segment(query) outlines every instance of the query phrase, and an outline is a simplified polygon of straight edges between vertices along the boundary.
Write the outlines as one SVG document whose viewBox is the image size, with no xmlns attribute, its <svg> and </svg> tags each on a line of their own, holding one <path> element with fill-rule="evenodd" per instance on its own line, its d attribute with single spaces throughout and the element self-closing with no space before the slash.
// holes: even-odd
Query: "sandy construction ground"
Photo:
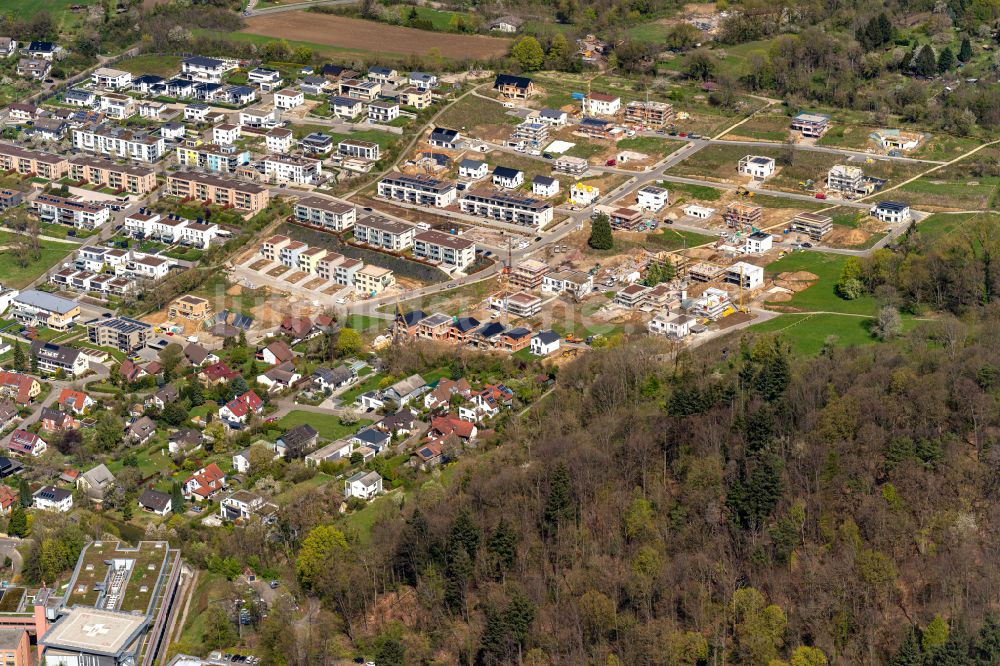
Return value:
<svg viewBox="0 0 1000 666">
<path fill-rule="evenodd" d="M 335 47 L 368 51 L 375 50 L 400 54 L 427 55 L 432 48 L 442 56 L 455 59 L 468 58 L 485 58 L 504 55 L 509 51 L 511 40 L 486 36 L 439 33 L 351 18 L 301 11 L 284 12 L 247 18 L 244 32 L 284 39 L 303 41 Z"/>
</svg>

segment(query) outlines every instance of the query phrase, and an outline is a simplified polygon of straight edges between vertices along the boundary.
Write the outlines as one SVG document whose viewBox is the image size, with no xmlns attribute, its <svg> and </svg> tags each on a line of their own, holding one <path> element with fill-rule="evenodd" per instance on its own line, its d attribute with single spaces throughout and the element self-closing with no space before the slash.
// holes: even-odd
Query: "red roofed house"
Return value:
<svg viewBox="0 0 1000 666">
<path fill-rule="evenodd" d="M 217 384 L 228 381 L 238 376 L 239 373 L 231 369 L 225 362 L 219 361 L 203 368 L 199 373 L 200 378 L 212 384 Z"/>
<path fill-rule="evenodd" d="M 275 365 L 294 360 L 295 354 L 285 341 L 276 341 L 271 343 L 261 350 L 257 355 L 257 359 L 271 365 Z"/>
<path fill-rule="evenodd" d="M 13 505 L 18 499 L 18 495 L 11 487 L 4 485 L 0 485 L 0 515 L 6 515 L 10 512 Z"/>
<path fill-rule="evenodd" d="M 313 323 L 309 317 L 298 317 L 284 316 L 281 326 L 281 332 L 296 339 L 301 339 L 307 336 L 311 331 L 313 327 Z"/>
<path fill-rule="evenodd" d="M 425 470 L 430 467 L 440 464 L 442 457 L 442 447 L 439 442 L 433 441 L 421 445 L 411 456 L 410 465 Z"/>
<path fill-rule="evenodd" d="M 432 438 L 445 438 L 453 434 L 462 439 L 467 440 L 471 440 L 475 438 L 478 432 L 475 424 L 464 420 L 452 414 L 444 416 L 432 418 L 431 427 L 429 434 Z"/>
<path fill-rule="evenodd" d="M 26 430 L 22 429 L 17 429 L 12 433 L 8 444 L 8 448 L 11 454 L 32 456 L 35 457 L 39 456 L 47 449 L 47 443 L 37 435 Z"/>
<path fill-rule="evenodd" d="M 41 383 L 36 379 L 29 376 L 14 372 L 0 371 L 0 397 L 5 397 L 13 400 L 21 405 L 29 404 L 41 391 Z"/>
<path fill-rule="evenodd" d="M 219 418 L 228 421 L 241 423 L 245 423 L 248 417 L 251 413 L 260 414 L 263 409 L 263 401 L 252 389 L 242 395 L 235 398 L 219 409 Z"/>
<path fill-rule="evenodd" d="M 188 499 L 206 499 L 226 488 L 225 475 L 215 462 L 199 470 L 186 479 L 183 486 L 184 497 Z"/>
<path fill-rule="evenodd" d="M 144 369 L 129 359 L 127 359 L 119 365 L 119 373 L 127 382 L 133 382 L 141 378 L 147 374 Z"/>
<path fill-rule="evenodd" d="M 58 399 L 58 403 L 63 410 L 69 410 L 77 414 L 84 414 L 89 408 L 93 406 L 95 401 L 85 393 L 66 388 L 62 390 Z"/>
</svg>

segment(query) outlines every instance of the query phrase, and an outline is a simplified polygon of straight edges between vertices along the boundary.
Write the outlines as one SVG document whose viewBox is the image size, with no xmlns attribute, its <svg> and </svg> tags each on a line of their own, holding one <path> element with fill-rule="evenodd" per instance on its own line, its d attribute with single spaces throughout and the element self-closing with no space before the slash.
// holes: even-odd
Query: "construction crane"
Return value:
<svg viewBox="0 0 1000 666">
<path fill-rule="evenodd" d="M 508 301 L 510 294 L 510 279 L 513 268 L 512 259 L 512 239 L 510 235 L 507 236 L 507 259 L 499 274 L 498 279 L 499 293 L 503 311 L 503 322 L 505 326 L 509 326 L 509 305 Z"/>
</svg>

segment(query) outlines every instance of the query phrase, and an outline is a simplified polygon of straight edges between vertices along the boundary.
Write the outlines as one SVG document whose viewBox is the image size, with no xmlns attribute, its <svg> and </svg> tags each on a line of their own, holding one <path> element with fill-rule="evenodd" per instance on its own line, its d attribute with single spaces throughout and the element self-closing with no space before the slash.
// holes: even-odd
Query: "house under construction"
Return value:
<svg viewBox="0 0 1000 666">
<path fill-rule="evenodd" d="M 675 115 L 673 107 L 669 103 L 654 101 L 632 101 L 627 104 L 625 110 L 625 121 L 652 126 L 662 126 L 674 123 Z"/>
<path fill-rule="evenodd" d="M 763 215 L 763 211 L 762 207 L 741 202 L 733 202 L 728 204 L 724 213 L 723 218 L 729 227 L 736 228 L 752 228 L 759 227 L 761 223 Z"/>
</svg>

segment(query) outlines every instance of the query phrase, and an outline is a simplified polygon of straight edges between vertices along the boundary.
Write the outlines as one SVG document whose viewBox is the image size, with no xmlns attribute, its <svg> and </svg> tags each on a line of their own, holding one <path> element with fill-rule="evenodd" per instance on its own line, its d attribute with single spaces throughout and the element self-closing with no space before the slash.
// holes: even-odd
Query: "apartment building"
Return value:
<svg viewBox="0 0 1000 666">
<path fill-rule="evenodd" d="M 790 227 L 792 231 L 806 234 L 813 240 L 820 240 L 832 229 L 832 217 L 811 212 L 803 212 L 796 215 L 790 222 Z"/>
<path fill-rule="evenodd" d="M 117 270 L 122 274 L 153 281 L 166 277 L 172 265 L 169 259 L 137 252 L 131 252 L 125 263 Z"/>
<path fill-rule="evenodd" d="M 153 329 L 150 324 L 126 317 L 121 316 L 109 318 L 101 318 L 93 320 L 87 323 L 88 339 L 91 343 L 103 347 L 110 347 L 126 353 L 141 349 L 146 345 L 146 341 L 152 337 Z"/>
<path fill-rule="evenodd" d="M 317 184 L 322 178 L 322 161 L 317 159 L 283 155 L 269 155 L 264 159 L 265 175 L 269 182 L 276 183 Z"/>
<path fill-rule="evenodd" d="M 519 141 L 523 141 L 528 147 L 539 149 L 548 144 L 549 136 L 549 125 L 541 122 L 534 121 L 530 121 L 521 122 L 516 128 L 512 135 L 512 139 Z"/>
<path fill-rule="evenodd" d="M 392 271 L 388 269 L 374 265 L 368 264 L 359 269 L 354 275 L 354 284 L 356 293 L 363 296 L 376 296 L 382 293 L 388 288 L 395 284 L 395 280 Z"/>
<path fill-rule="evenodd" d="M 381 100 L 372 102 L 368 106 L 367 111 L 367 115 L 369 122 L 376 123 L 388 123 L 399 117 L 400 113 L 399 103 L 395 102 Z"/>
<path fill-rule="evenodd" d="M 132 74 L 129 72 L 105 67 L 101 67 L 94 70 L 91 77 L 92 85 L 99 88 L 122 89 L 131 88 L 132 84 Z"/>
<path fill-rule="evenodd" d="M 171 214 L 164 216 L 149 210 L 142 208 L 126 217 L 124 222 L 125 230 L 135 237 L 146 238 L 154 238 L 166 243 L 177 243 L 202 249 L 208 249 L 213 241 L 220 235 L 221 230 L 218 225 L 197 220 L 192 220 Z"/>
<path fill-rule="evenodd" d="M 221 83 L 224 76 L 227 72 L 237 68 L 238 64 L 234 61 L 227 61 L 201 56 L 195 56 L 183 59 L 181 74 L 183 78 L 193 81 L 211 83 Z"/>
<path fill-rule="evenodd" d="M 11 314 L 18 322 L 27 326 L 43 326 L 59 330 L 66 330 L 74 325 L 80 314 L 80 306 L 74 301 L 33 289 L 29 289 L 17 295 L 11 303 Z"/>
<path fill-rule="evenodd" d="M 418 258 L 461 271 L 466 269 L 475 262 L 475 245 L 472 241 L 450 234 L 434 230 L 427 230 L 416 234 L 413 241 L 414 255 Z"/>
<path fill-rule="evenodd" d="M 241 138 L 241 129 L 238 124 L 225 123 L 212 128 L 212 142 L 218 145 L 230 145 L 235 143 Z"/>
<path fill-rule="evenodd" d="M 870 211 L 870 215 L 883 222 L 894 224 L 904 223 L 910 221 L 911 217 L 911 211 L 909 206 L 904 203 L 889 201 L 884 201 L 878 203 L 871 207 Z"/>
<path fill-rule="evenodd" d="M 134 99 L 130 96 L 118 93 L 106 93 L 101 96 L 100 101 L 100 111 L 110 118 L 117 120 L 124 120 L 130 117 L 136 113 L 136 104 Z"/>
<path fill-rule="evenodd" d="M 762 180 L 774 174 L 776 166 L 775 159 L 768 157 L 747 155 L 738 162 L 738 173 L 742 175 L 746 175 L 756 180 Z"/>
<path fill-rule="evenodd" d="M 567 293 L 581 298 L 589 294 L 593 287 L 593 277 L 587 273 L 579 271 L 566 270 L 547 273 L 543 278 L 542 291 L 556 294 Z"/>
<path fill-rule="evenodd" d="M 561 173 L 569 175 L 578 176 L 585 174 L 589 169 L 589 164 L 586 159 L 570 156 L 559 156 L 553 163 L 553 172 Z"/>
<path fill-rule="evenodd" d="M 132 159 L 142 162 L 155 162 L 165 155 L 165 142 L 163 136 L 155 136 L 129 130 L 116 126 L 100 125 L 92 128 L 74 128 L 72 132 L 73 136 L 73 147 L 79 150 L 107 155 L 112 157 Z"/>
<path fill-rule="evenodd" d="M 664 102 L 654 101 L 633 101 L 626 104 L 624 120 L 642 125 L 660 127 L 674 123 L 675 113 L 672 105 Z"/>
<path fill-rule="evenodd" d="M 380 159 L 380 147 L 377 143 L 351 139 L 342 140 L 338 145 L 338 154 L 348 157 L 352 157 L 362 159 L 368 161 L 376 161 Z"/>
<path fill-rule="evenodd" d="M 258 106 L 240 111 L 239 118 L 239 125 L 244 126 L 258 128 L 274 128 L 278 123 L 280 112 L 277 108 L 266 108 Z"/>
<path fill-rule="evenodd" d="M 281 250 L 288 245 L 291 241 L 289 237 L 281 235 L 275 235 L 262 242 L 259 252 L 264 259 L 273 262 L 280 260 Z"/>
<path fill-rule="evenodd" d="M 382 91 L 382 85 L 377 81 L 369 80 L 349 79 L 340 82 L 339 87 L 339 94 L 346 97 L 368 101 L 373 101 L 379 98 Z"/>
<path fill-rule="evenodd" d="M 728 204 L 724 213 L 723 218 L 729 227 L 759 227 L 763 216 L 763 209 L 759 206 L 738 202 L 733 202 Z"/>
<path fill-rule="evenodd" d="M 269 188 L 260 185 L 198 172 L 182 171 L 167 174 L 167 193 L 172 196 L 195 199 L 204 203 L 211 203 L 256 213 L 266 208 L 269 202 Z"/>
<path fill-rule="evenodd" d="M 398 92 L 398 98 L 400 105 L 409 107 L 419 110 L 429 107 L 433 102 L 432 93 L 430 89 L 422 89 L 411 86 L 403 89 Z"/>
<path fill-rule="evenodd" d="M 826 115 L 820 114 L 800 113 L 793 118 L 790 127 L 792 131 L 801 133 L 804 138 L 820 138 L 827 132 L 830 126 L 830 117 Z"/>
<path fill-rule="evenodd" d="M 69 163 L 67 159 L 61 156 L 23 148 L 10 144 L 0 143 L 0 170 L 7 171 L 13 171 L 23 175 L 33 174 L 49 180 L 57 180 L 67 175 L 69 171 Z"/>
<path fill-rule="evenodd" d="M 669 197 L 668 189 L 652 185 L 641 187 L 637 194 L 637 205 L 641 208 L 648 211 L 657 212 L 667 205 Z"/>
<path fill-rule="evenodd" d="M 400 173 L 387 176 L 378 182 L 378 196 L 414 204 L 425 205 L 442 208 L 450 205 L 456 201 L 457 191 L 454 185 L 446 181 L 434 178 L 423 174 L 410 175 Z"/>
<path fill-rule="evenodd" d="M 353 227 L 357 219 L 355 207 L 343 201 L 312 196 L 299 199 L 295 205 L 294 212 L 295 219 L 306 224 L 323 227 L 338 232 L 343 232 Z"/>
<path fill-rule="evenodd" d="M 210 311 L 210 303 L 207 299 L 191 295 L 184 295 L 171 302 L 168 309 L 168 318 L 173 319 L 181 317 L 192 320 L 204 320 L 208 315 Z"/>
<path fill-rule="evenodd" d="M 357 242 L 398 252 L 413 246 L 416 226 L 408 223 L 389 219 L 378 215 L 372 215 L 356 221 L 354 229 L 354 237 Z"/>
<path fill-rule="evenodd" d="M 613 116 L 621 110 L 621 101 L 620 97 L 598 92 L 592 92 L 583 97 L 582 103 L 583 116 L 594 115 Z"/>
<path fill-rule="evenodd" d="M 505 192 L 494 189 L 469 190 L 459 203 L 463 213 L 530 227 L 537 230 L 549 224 L 553 218 L 553 207 L 546 201 L 512 192 Z"/>
<path fill-rule="evenodd" d="M 282 154 L 286 153 L 291 149 L 294 135 L 292 131 L 282 128 L 275 128 L 270 130 L 264 135 L 265 139 L 266 147 L 269 153 L 276 154 Z"/>
<path fill-rule="evenodd" d="M 302 91 L 289 88 L 285 88 L 274 93 L 274 104 L 277 109 L 288 110 L 304 105 L 305 98 Z"/>
<path fill-rule="evenodd" d="M 510 273 L 510 280 L 513 285 L 525 290 L 532 290 L 540 288 L 543 282 L 543 277 L 552 269 L 545 263 L 535 259 L 527 259 L 515 264 Z"/>
<path fill-rule="evenodd" d="M 79 229 L 94 230 L 110 220 L 110 208 L 93 203 L 74 200 L 47 194 L 39 194 L 31 203 L 32 208 L 42 221 L 69 225 Z"/>
<path fill-rule="evenodd" d="M 119 191 L 125 191 L 143 196 L 157 188 L 156 173 L 154 169 L 140 165 L 120 164 L 109 160 L 81 155 L 69 158 L 70 177 L 77 181 L 83 181 L 96 186 L 107 187 Z"/>
<path fill-rule="evenodd" d="M 349 119 L 348 120 L 356 118 L 362 114 L 365 106 L 362 100 L 338 95 L 334 96 L 330 99 L 330 109 L 333 114 L 339 118 Z"/>
<path fill-rule="evenodd" d="M 827 184 L 828 189 L 850 195 L 862 195 L 871 193 L 874 189 L 874 184 L 865 178 L 863 170 L 859 167 L 848 165 L 834 165 L 828 173 Z"/>
<path fill-rule="evenodd" d="M 241 151 L 230 145 L 223 145 L 204 144 L 196 146 L 177 146 L 175 150 L 178 163 L 183 167 L 197 167 L 212 172 L 219 173 L 234 174 L 240 167 L 250 163 L 250 152 L 245 150 Z"/>
<path fill-rule="evenodd" d="M 81 376 L 89 369 L 89 362 L 86 356 L 79 349 L 40 340 L 34 340 L 31 345 L 29 352 L 30 356 L 37 365 L 39 372 L 47 374 L 54 374 L 61 373 L 71 377 Z"/>
</svg>

